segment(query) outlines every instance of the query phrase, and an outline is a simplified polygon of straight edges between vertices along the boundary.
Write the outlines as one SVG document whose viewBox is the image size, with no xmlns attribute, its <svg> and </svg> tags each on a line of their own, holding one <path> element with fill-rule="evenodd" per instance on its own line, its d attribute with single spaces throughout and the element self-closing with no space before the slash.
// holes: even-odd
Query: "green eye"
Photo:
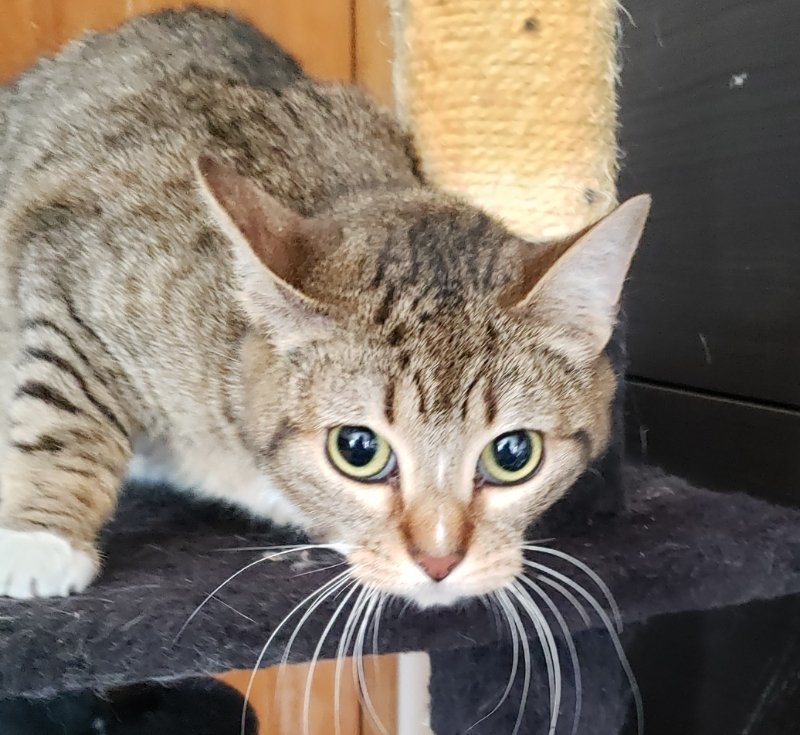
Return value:
<svg viewBox="0 0 800 735">
<path fill-rule="evenodd" d="M 541 464 L 543 456 L 543 437 L 538 431 L 519 430 L 505 433 L 495 438 L 483 449 L 477 471 L 486 482 L 496 485 L 511 485 L 520 483 L 533 475 Z"/>
<path fill-rule="evenodd" d="M 396 465 L 395 455 L 387 441 L 369 428 L 358 426 L 340 426 L 329 431 L 327 442 L 327 454 L 333 466 L 344 475 L 363 482 L 375 482 L 385 479 L 394 469 Z"/>
</svg>

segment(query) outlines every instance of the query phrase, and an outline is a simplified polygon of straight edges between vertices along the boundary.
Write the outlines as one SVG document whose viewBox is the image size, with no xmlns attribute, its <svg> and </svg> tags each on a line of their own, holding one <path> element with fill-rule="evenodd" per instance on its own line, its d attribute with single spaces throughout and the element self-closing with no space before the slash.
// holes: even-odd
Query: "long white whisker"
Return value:
<svg viewBox="0 0 800 735">
<path fill-rule="evenodd" d="M 580 585 L 569 578 L 542 565 L 526 560 L 524 564 L 553 576 L 575 591 L 588 602 L 600 619 L 607 631 L 629 684 L 634 701 L 637 717 L 637 732 L 642 735 L 644 726 L 643 706 L 640 692 L 633 672 L 613 623 L 606 612 L 593 596 Z"/>
<path fill-rule="evenodd" d="M 311 603 L 295 626 L 289 639 L 284 649 L 279 666 L 276 684 L 276 693 L 280 688 L 293 645 L 300 632 L 307 621 L 322 604 L 342 590 L 350 580 L 350 576 L 345 576 L 342 572 L 336 579 L 336 583 L 330 586 L 325 593 L 321 595 Z"/>
<path fill-rule="evenodd" d="M 271 555 L 262 557 L 246 565 L 230 576 L 205 597 L 204 599 L 187 619 L 176 635 L 173 641 L 174 645 L 192 621 L 207 603 L 221 590 L 228 584 L 240 575 L 251 568 L 261 563 L 286 554 L 304 550 L 309 546 L 304 547 L 298 547 L 284 550 Z"/>
<path fill-rule="evenodd" d="M 371 654 L 374 661 L 378 655 L 379 635 L 379 629 L 381 616 L 388 596 L 382 592 L 379 596 L 379 602 L 377 610 L 375 614 L 372 639 L 372 650 Z"/>
<path fill-rule="evenodd" d="M 547 735 L 554 735 L 559 717 L 562 694 L 562 676 L 560 660 L 557 645 L 547 620 L 538 606 L 518 583 L 514 582 L 509 589 L 523 608 L 536 628 L 542 650 L 548 669 L 548 679 L 550 703 L 550 726 Z"/>
<path fill-rule="evenodd" d="M 590 627 L 590 618 L 585 608 L 571 592 L 565 587 L 559 583 L 542 575 L 537 575 L 537 579 L 556 590 L 570 602 L 581 618 L 585 626 Z"/>
<path fill-rule="evenodd" d="M 525 709 L 526 709 L 531 677 L 531 658 L 529 642 L 523 624 L 518 614 L 505 589 L 498 591 L 498 598 L 503 606 L 507 611 L 521 641 L 524 664 L 524 676 L 522 694 L 518 713 L 512 735 L 517 735 L 522 723 Z"/>
<path fill-rule="evenodd" d="M 558 624 L 569 653 L 575 681 L 575 699 L 573 716 L 572 735 L 576 735 L 580 721 L 582 706 L 582 677 L 578 655 L 572 634 L 563 616 L 557 606 L 545 591 L 529 578 L 522 576 L 521 581 L 533 590 L 548 607 Z"/>
<path fill-rule="evenodd" d="M 332 544 L 297 544 L 295 545 L 285 545 L 257 547 L 224 547 L 211 549 L 211 551 L 218 552 L 235 552 L 240 551 L 245 552 L 255 552 L 276 551 L 294 549 L 298 550 L 317 549 L 329 549 L 336 550 L 340 547 Z"/>
<path fill-rule="evenodd" d="M 575 566 L 590 578 L 597 586 L 601 591 L 607 602 L 612 613 L 616 626 L 617 632 L 621 634 L 623 626 L 621 614 L 619 608 L 615 599 L 609 588 L 599 575 L 585 563 L 575 557 L 560 550 L 552 548 L 539 546 L 527 545 L 523 547 L 527 550 L 557 557 Z"/>
<path fill-rule="evenodd" d="M 372 594 L 371 599 L 362 619 L 356 639 L 354 653 L 357 669 L 358 689 L 369 715 L 382 735 L 389 735 L 378 715 L 368 690 L 364 668 L 363 655 L 364 643 L 369 621 L 380 597 L 380 592 L 376 589 Z"/>
<path fill-rule="evenodd" d="M 214 598 L 216 602 L 221 604 L 236 614 L 252 623 L 257 624 L 257 621 L 252 618 L 244 613 L 243 613 L 233 606 L 227 603 L 223 600 L 219 598 Z"/>
<path fill-rule="evenodd" d="M 498 607 L 503 614 L 511 636 L 512 644 L 512 662 L 511 669 L 505 689 L 500 699 L 489 712 L 474 723 L 466 730 L 467 733 L 493 715 L 503 704 L 507 699 L 512 689 L 516 679 L 518 669 L 519 653 L 519 639 L 515 632 L 510 615 L 502 605 L 498 604 Z M 488 597 L 490 603 L 495 602 L 495 592 Z"/>
<path fill-rule="evenodd" d="M 334 679 L 335 683 L 334 688 L 335 730 L 335 735 L 340 735 L 341 675 L 344 662 L 347 655 L 352 637 L 354 627 L 360 613 L 362 603 L 369 594 L 369 589 L 365 586 L 360 592 L 353 605 L 346 621 L 340 638 L 336 656 L 336 663 Z"/>
<path fill-rule="evenodd" d="M 303 707 L 303 731 L 305 735 L 308 735 L 309 729 L 309 713 L 311 693 L 311 686 L 318 659 L 325 641 L 333 626 L 338 617 L 354 593 L 358 588 L 358 582 L 354 579 L 353 584 L 332 615 L 322 633 L 311 659 L 305 685 Z"/>
<path fill-rule="evenodd" d="M 313 569 L 293 575 L 292 574 L 292 579 L 297 578 L 308 575 L 325 571 L 339 567 L 349 563 L 347 560 L 343 560 L 343 561 L 333 564 Z"/>
<path fill-rule="evenodd" d="M 267 651 L 278 633 L 297 611 L 317 596 L 327 597 L 343 577 L 346 581 L 352 573 L 348 568 L 312 592 L 297 604 L 281 621 L 272 632 L 259 655 L 251 673 L 246 690 L 241 719 L 241 735 L 245 735 L 247 708 L 257 672 Z"/>
</svg>

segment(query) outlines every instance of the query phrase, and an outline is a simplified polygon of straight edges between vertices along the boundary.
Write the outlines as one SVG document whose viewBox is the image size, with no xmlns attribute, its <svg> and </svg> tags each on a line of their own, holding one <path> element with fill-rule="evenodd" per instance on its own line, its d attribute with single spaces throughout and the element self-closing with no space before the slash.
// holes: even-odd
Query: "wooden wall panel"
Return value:
<svg viewBox="0 0 800 735">
<path fill-rule="evenodd" d="M 112 28 L 128 17 L 169 7 L 177 8 L 195 4 L 230 10 L 251 21 L 264 32 L 276 39 L 298 58 L 310 74 L 326 79 L 349 80 L 353 79 L 353 17 L 351 0 L 209 0 L 198 3 L 180 0 L 0 0 L 0 83 L 10 79 L 29 65 L 41 54 L 53 52 L 66 42 L 88 29 L 104 30 Z"/>
<path fill-rule="evenodd" d="M 393 43 L 388 5 L 389 0 L 354 0 L 354 71 L 355 81 L 372 95 L 374 99 L 391 108 L 394 104 L 392 78 Z"/>
<path fill-rule="evenodd" d="M 362 706 L 361 727 L 361 735 L 392 735 L 396 733 L 398 714 L 398 681 L 397 674 L 398 660 L 397 656 L 373 656 L 365 659 L 365 685 L 375 712 L 378 722 Z"/>
<path fill-rule="evenodd" d="M 50 0 L 1 0 L 0 7 L 2 14 L 2 24 L 0 24 L 0 82 L 6 80 L 28 65 L 42 50 L 51 51 L 57 44 L 54 39 L 53 20 Z"/>
<path fill-rule="evenodd" d="M 392 656 L 365 657 L 364 668 L 367 691 L 381 725 L 376 724 L 360 703 L 351 665 L 353 659 L 347 659 L 341 669 L 339 728 L 340 735 L 395 735 L 397 716 L 396 678 L 397 674 L 396 658 Z M 259 718 L 261 735 L 295 735 L 302 731 L 305 691 L 308 673 L 307 665 L 290 665 L 281 675 L 278 667 L 261 670 L 257 673 L 249 702 Z M 311 685 L 308 735 L 333 735 L 336 717 L 335 700 L 336 661 L 322 661 L 317 665 Z M 218 678 L 242 692 L 246 693 L 251 673 L 243 670 L 225 673 Z"/>
<path fill-rule="evenodd" d="M 296 735 L 303 730 L 304 702 L 308 668 L 303 665 L 286 666 L 281 675 L 278 666 L 258 672 L 250 698 L 250 703 L 259 718 L 261 735 Z M 318 664 L 310 688 L 311 696 L 308 718 L 308 735 L 331 735 L 336 715 L 334 710 L 335 662 L 325 661 Z M 339 719 L 341 735 L 360 735 L 360 710 L 354 684 L 348 666 L 342 669 Z M 219 678 L 245 694 L 250 677 L 250 671 L 234 671 Z"/>
</svg>

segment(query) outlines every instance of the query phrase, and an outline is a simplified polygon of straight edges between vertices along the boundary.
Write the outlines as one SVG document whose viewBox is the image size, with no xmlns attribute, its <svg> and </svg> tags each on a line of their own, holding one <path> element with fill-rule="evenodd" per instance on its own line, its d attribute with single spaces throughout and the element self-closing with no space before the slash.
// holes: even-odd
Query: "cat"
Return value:
<svg viewBox="0 0 800 735">
<path fill-rule="evenodd" d="M 1 388 L 3 431 L 0 460 L 0 594 L 18 598 L 60 596 L 84 591 L 99 572 L 98 532 L 111 515 L 125 475 L 160 478 L 298 528 L 342 551 L 358 581 L 424 606 L 442 605 L 502 588 L 520 573 L 525 529 L 561 497 L 609 443 L 614 374 L 604 351 L 615 323 L 621 290 L 649 210 L 649 196 L 634 197 L 577 236 L 557 243 L 527 243 L 484 212 L 427 182 L 408 133 L 353 86 L 314 82 L 277 46 L 234 17 L 197 9 L 138 17 L 111 33 L 89 35 L 33 67 L 2 92 L 4 116 L 0 122 Z"/>
</svg>

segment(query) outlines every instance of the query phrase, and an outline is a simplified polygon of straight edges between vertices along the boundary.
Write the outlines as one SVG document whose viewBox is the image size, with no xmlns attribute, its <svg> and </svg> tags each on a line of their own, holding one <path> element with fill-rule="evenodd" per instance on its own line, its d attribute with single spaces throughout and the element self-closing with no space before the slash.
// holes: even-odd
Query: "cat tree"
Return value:
<svg viewBox="0 0 800 735">
<path fill-rule="evenodd" d="M 426 176 L 478 202 L 528 238 L 545 239 L 577 231 L 608 210 L 615 200 L 615 77 L 617 10 L 613 0 L 566 0 L 541 5 L 535 16 L 523 0 L 488 3 L 478 0 L 395 0 L 391 6 L 397 41 L 396 87 L 399 107 L 419 141 Z M 0 697 L 42 697 L 87 688 L 102 689 L 145 680 L 166 680 L 253 666 L 264 642 L 288 612 L 336 570 L 308 575 L 309 565 L 290 556 L 255 564 L 206 603 L 184 628 L 186 621 L 209 592 L 260 553 L 229 550 L 292 543 L 290 536 L 212 505 L 191 506 L 163 491 L 131 487 L 103 540 L 109 562 L 101 578 L 82 597 L 28 602 L 0 600 Z M 625 465 L 622 449 L 619 379 L 615 443 L 533 533 L 557 537 L 553 545 L 584 560 L 604 578 L 617 598 L 624 623 L 639 623 L 657 614 L 728 605 L 800 591 L 800 512 L 776 507 L 742 495 L 721 495 L 698 489 L 656 470 Z M 491 711 L 507 682 L 511 650 L 505 632 L 482 606 L 418 613 L 395 606 L 385 609 L 376 643 L 379 652 L 431 651 L 433 716 L 436 735 L 455 735 Z M 596 616 L 585 619 L 567 604 L 564 621 L 576 635 L 583 676 L 583 715 L 577 732 L 594 735 L 619 734 L 629 706 L 629 690 L 608 637 Z M 549 717 L 543 662 L 537 654 L 522 733 L 547 733 Z M 307 623 L 291 650 L 291 661 L 309 660 L 338 600 L 322 606 Z M 495 735 L 512 732 L 522 691 L 519 680 L 507 704 L 470 731 Z M 259 663 L 266 667 L 280 661 L 292 626 L 280 633 Z M 621 377 L 624 370 L 623 334 L 620 328 L 608 349 Z M 570 732 L 573 691 L 566 684 L 560 732 Z M 335 657 L 339 634 L 336 628 L 320 651 L 323 657 Z M 260 57 L 259 41 L 250 33 L 254 60 Z M 331 563 L 323 554 L 315 559 L 321 568 Z"/>
</svg>

